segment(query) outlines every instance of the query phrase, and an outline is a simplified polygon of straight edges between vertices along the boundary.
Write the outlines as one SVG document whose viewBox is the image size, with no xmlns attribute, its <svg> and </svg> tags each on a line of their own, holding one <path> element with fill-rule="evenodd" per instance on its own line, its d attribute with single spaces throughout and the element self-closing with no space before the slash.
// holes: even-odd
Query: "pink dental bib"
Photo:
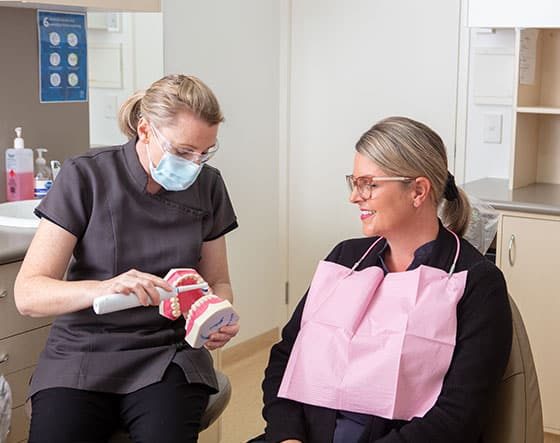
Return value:
<svg viewBox="0 0 560 443">
<path fill-rule="evenodd" d="M 450 272 L 422 265 L 412 271 L 384 274 L 382 269 L 375 266 L 359 271 L 354 271 L 379 240 L 373 243 L 352 269 L 332 262 L 320 261 L 311 284 L 302 317 L 300 330 L 290 356 L 279 391 L 277 396 L 309 404 L 340 410 L 363 413 L 391 419 L 409 420 L 415 417 L 422 417 L 435 403 L 439 394 L 454 351 L 457 325 L 456 307 L 464 292 L 468 272 L 452 273 L 459 254 L 459 240 L 454 233 L 457 243 L 457 252 Z"/>
</svg>

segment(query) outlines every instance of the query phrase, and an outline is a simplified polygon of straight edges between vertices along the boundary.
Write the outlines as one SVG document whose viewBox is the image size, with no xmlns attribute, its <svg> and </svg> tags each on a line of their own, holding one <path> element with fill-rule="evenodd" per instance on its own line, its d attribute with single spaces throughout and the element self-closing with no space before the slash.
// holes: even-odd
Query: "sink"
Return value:
<svg viewBox="0 0 560 443">
<path fill-rule="evenodd" d="M 36 199 L 38 200 L 26 200 L 11 202 L 0 203 L 0 227 L 32 228 L 37 228 L 39 224 L 40 219 L 34 215 L 33 211 L 40 202 L 42 200 Z"/>
</svg>

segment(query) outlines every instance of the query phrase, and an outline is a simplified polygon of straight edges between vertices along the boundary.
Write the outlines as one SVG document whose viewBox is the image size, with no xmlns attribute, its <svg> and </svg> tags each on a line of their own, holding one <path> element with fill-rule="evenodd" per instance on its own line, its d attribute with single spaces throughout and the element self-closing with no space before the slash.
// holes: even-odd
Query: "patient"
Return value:
<svg viewBox="0 0 560 443">
<path fill-rule="evenodd" d="M 437 134 L 422 123 L 403 117 L 391 117 L 377 123 L 357 141 L 353 174 L 347 177 L 351 202 L 357 205 L 365 237 L 343 241 L 319 264 L 310 286 L 282 333 L 282 340 L 272 348 L 263 384 L 266 427 L 264 438 L 267 442 L 344 443 L 367 442 L 390 443 L 480 442 L 488 406 L 505 369 L 511 347 L 512 324 L 506 286 L 502 273 L 462 237 L 467 227 L 470 209 L 466 195 L 458 188 L 448 170 L 445 146 Z M 440 205 L 442 220 L 437 216 Z"/>
</svg>

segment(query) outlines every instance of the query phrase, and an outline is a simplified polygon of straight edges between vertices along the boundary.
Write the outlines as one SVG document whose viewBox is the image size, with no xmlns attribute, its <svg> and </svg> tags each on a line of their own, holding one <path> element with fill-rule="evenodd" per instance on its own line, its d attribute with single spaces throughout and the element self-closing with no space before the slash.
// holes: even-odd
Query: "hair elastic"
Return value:
<svg viewBox="0 0 560 443">
<path fill-rule="evenodd" d="M 459 198 L 459 192 L 457 186 L 456 186 L 454 177 L 449 171 L 448 174 L 445 188 L 444 192 L 444 196 L 446 200 L 451 201 L 455 200 Z"/>
</svg>

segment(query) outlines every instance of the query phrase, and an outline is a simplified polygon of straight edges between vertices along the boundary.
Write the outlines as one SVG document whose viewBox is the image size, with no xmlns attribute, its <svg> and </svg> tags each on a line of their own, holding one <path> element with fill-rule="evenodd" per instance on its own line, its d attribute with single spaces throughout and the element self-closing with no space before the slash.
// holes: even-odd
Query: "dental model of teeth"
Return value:
<svg viewBox="0 0 560 443">
<path fill-rule="evenodd" d="M 186 333 L 185 340 L 194 348 L 198 348 L 202 347 L 212 333 L 218 331 L 221 327 L 236 323 L 239 318 L 229 302 L 218 297 L 212 294 L 209 294 L 197 300 L 191 307 L 185 317 L 186 321 L 185 328 Z"/>
<path fill-rule="evenodd" d="M 196 290 L 183 291 L 172 297 L 166 300 L 162 300 L 159 305 L 159 314 L 171 320 L 175 320 L 185 313 L 187 313 L 195 301 L 209 293 L 207 289 L 194 289 Z M 195 284 L 203 284 L 205 282 L 194 269 L 186 268 L 171 269 L 164 278 L 173 287 L 185 286 Z"/>
<path fill-rule="evenodd" d="M 211 334 L 218 331 L 222 327 L 236 323 L 239 319 L 230 302 L 212 294 L 208 285 L 198 274 L 194 269 L 186 268 L 170 269 L 164 279 L 173 287 L 175 291 L 165 291 L 161 288 L 157 288 L 160 295 L 159 314 L 171 320 L 177 320 L 181 315 L 186 319 L 185 330 L 185 341 L 194 348 L 201 348 L 209 339 Z M 93 303 L 94 312 L 99 315 L 142 306 L 137 297 L 116 293 L 97 297 Z"/>
<path fill-rule="evenodd" d="M 209 339 L 211 334 L 218 331 L 221 327 L 236 323 L 239 317 L 229 302 L 213 294 L 209 293 L 209 289 L 196 289 L 187 291 L 181 291 L 170 299 L 161 301 L 159 311 L 161 315 L 172 320 L 176 319 L 182 314 L 185 318 L 185 341 L 194 348 L 201 348 Z M 184 268 L 182 269 L 171 269 L 164 278 L 172 287 L 178 287 L 196 284 L 204 284 L 205 282 L 194 269 Z"/>
</svg>

